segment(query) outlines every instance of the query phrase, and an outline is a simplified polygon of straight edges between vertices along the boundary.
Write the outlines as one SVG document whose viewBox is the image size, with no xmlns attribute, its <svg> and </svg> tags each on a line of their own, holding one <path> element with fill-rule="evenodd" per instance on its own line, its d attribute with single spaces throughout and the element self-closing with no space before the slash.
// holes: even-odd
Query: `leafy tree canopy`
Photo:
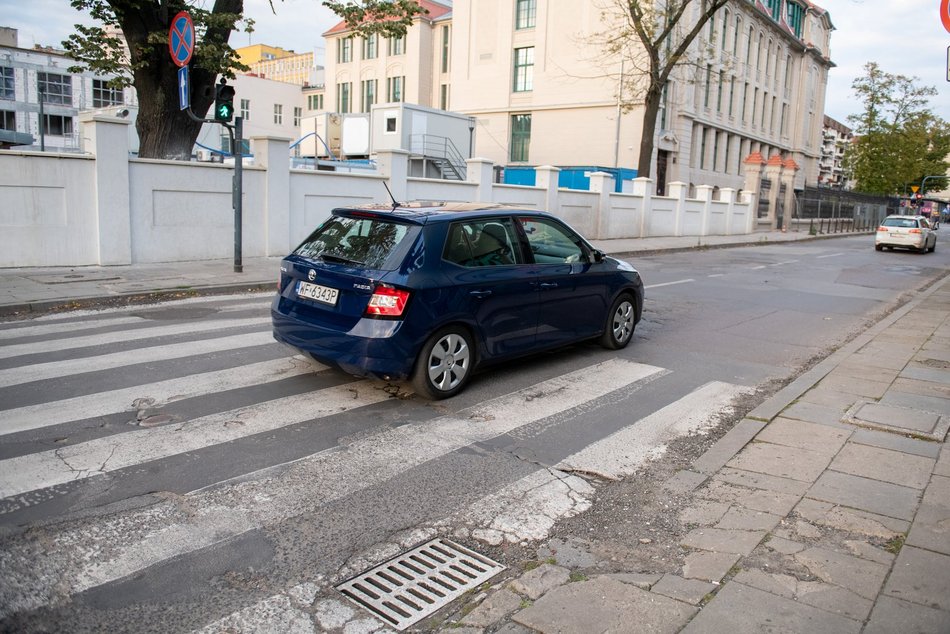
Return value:
<svg viewBox="0 0 950 634">
<path fill-rule="evenodd" d="M 196 26 L 196 44 L 190 65 L 191 109 L 199 118 L 204 117 L 213 100 L 213 87 L 218 77 L 233 78 L 235 71 L 247 70 L 228 41 L 233 30 L 253 31 L 253 21 L 244 18 L 244 0 L 217 0 L 201 2 L 194 0 L 70 0 L 74 9 L 87 12 L 102 25 L 93 26 L 75 25 L 76 33 L 62 43 L 68 55 L 79 63 L 69 69 L 74 72 L 88 68 L 98 74 L 112 76 L 110 83 L 116 88 L 130 86 L 137 90 L 139 109 L 136 125 L 140 143 L 139 156 L 147 158 L 189 158 L 202 124 L 179 109 L 177 68 L 170 60 L 167 46 L 169 26 L 179 11 L 187 10 Z M 322 3 L 342 17 L 353 32 L 360 35 L 378 33 L 390 36 L 404 35 L 416 15 L 426 12 L 416 0 L 352 0 Z"/>
</svg>

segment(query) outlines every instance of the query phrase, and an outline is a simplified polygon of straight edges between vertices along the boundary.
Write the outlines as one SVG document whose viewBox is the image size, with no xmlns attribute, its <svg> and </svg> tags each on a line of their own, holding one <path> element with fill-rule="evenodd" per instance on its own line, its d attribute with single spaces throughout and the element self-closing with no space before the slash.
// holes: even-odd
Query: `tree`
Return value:
<svg viewBox="0 0 950 634">
<path fill-rule="evenodd" d="M 925 176 L 946 173 L 948 165 L 946 159 L 950 150 L 950 126 L 932 113 L 928 106 L 929 98 L 937 94 L 935 88 L 919 85 L 919 78 L 893 74 L 883 71 L 876 62 L 869 62 L 864 66 L 865 74 L 855 79 L 852 85 L 853 92 L 862 104 L 862 111 L 847 118 L 853 126 L 857 138 L 846 153 L 846 165 L 856 182 L 856 188 L 861 191 L 879 194 L 903 194 L 907 185 L 920 183 Z M 933 186 L 938 189 L 945 187 L 945 179 L 936 179 Z"/>
<path fill-rule="evenodd" d="M 638 160 L 638 176 L 651 176 L 656 124 L 665 88 L 669 83 L 674 69 L 689 62 L 688 50 L 704 27 L 720 8 L 727 4 L 730 0 L 704 0 L 698 3 L 693 0 L 614 0 L 623 15 L 623 24 L 607 37 L 608 52 L 622 55 L 625 61 L 629 58 L 638 72 L 625 81 L 637 101 L 642 100 L 643 110 L 642 132 Z M 687 14 L 687 9 L 698 5 L 698 15 Z M 626 102 L 625 107 L 629 110 L 632 104 Z"/>
<path fill-rule="evenodd" d="M 71 0 L 71 6 L 80 11 L 86 11 L 103 25 L 90 27 L 76 24 L 76 33 L 62 43 L 69 56 L 82 64 L 69 68 L 73 72 L 87 68 L 98 74 L 113 75 L 112 86 L 117 88 L 133 86 L 138 94 L 139 109 L 136 124 L 140 144 L 139 155 L 145 158 L 189 158 L 202 124 L 179 109 L 177 68 L 170 59 L 167 44 L 170 24 L 179 11 L 188 10 L 195 25 L 197 40 L 190 65 L 191 109 L 197 116 L 203 119 L 214 99 L 214 84 L 219 76 L 233 78 L 235 70 L 247 70 L 228 43 L 231 34 L 237 27 L 249 32 L 254 29 L 252 22 L 243 18 L 244 0 L 214 0 L 211 10 L 202 8 L 206 3 L 182 0 Z M 343 18 L 356 34 L 380 33 L 392 36 L 404 36 L 415 15 L 425 12 L 416 0 L 362 0 L 362 1 L 322 2 Z"/>
</svg>

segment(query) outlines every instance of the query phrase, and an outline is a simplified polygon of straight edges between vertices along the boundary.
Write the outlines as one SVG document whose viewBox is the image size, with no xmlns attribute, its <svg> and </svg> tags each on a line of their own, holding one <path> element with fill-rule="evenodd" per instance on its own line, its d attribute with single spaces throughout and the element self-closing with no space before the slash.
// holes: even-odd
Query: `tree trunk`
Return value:
<svg viewBox="0 0 950 634">
<path fill-rule="evenodd" d="M 192 119 L 185 110 L 181 110 L 179 101 L 178 68 L 171 59 L 167 44 L 149 43 L 149 35 L 158 33 L 166 37 L 172 20 L 179 10 L 188 10 L 184 2 L 143 3 L 130 10 L 127 2 L 115 0 L 110 4 L 115 10 L 130 50 L 132 64 L 137 67 L 133 76 L 133 84 L 138 94 L 139 106 L 136 127 L 139 138 L 139 156 L 143 158 L 164 158 L 188 160 L 202 124 Z M 213 46 L 227 43 L 232 29 L 219 25 L 206 29 L 201 43 L 196 43 L 195 52 L 190 63 L 190 100 L 192 112 L 201 119 L 205 116 L 214 99 L 214 82 L 217 75 L 196 64 L 199 48 L 206 45 Z M 243 0 L 215 0 L 213 13 L 243 14 Z"/>
<path fill-rule="evenodd" d="M 662 87 L 652 83 L 647 89 L 644 101 L 644 110 L 642 131 L 638 161 L 638 177 L 650 177 L 652 173 L 652 162 L 654 150 L 654 141 L 657 118 L 662 94 Z"/>
</svg>

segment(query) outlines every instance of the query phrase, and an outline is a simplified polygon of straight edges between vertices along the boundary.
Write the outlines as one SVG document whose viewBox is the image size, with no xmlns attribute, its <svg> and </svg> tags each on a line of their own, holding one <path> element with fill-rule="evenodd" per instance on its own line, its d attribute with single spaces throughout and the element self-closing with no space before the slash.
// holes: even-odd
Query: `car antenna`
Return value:
<svg viewBox="0 0 950 634">
<path fill-rule="evenodd" d="M 385 180 L 383 180 L 382 183 L 393 202 L 392 211 L 395 211 L 400 205 L 395 198 L 387 184 Z"/>
</svg>

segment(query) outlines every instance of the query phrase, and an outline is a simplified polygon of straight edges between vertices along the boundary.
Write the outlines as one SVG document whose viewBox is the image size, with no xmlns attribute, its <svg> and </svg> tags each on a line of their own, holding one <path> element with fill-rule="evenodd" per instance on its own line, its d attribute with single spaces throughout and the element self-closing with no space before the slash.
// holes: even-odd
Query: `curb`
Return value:
<svg viewBox="0 0 950 634">
<path fill-rule="evenodd" d="M 123 306 L 156 303 L 162 301 L 192 297 L 221 295 L 235 293 L 273 291 L 274 283 L 269 281 L 181 288 L 140 291 L 110 295 L 95 295 L 65 299 L 46 300 L 4 305 L 0 306 L 0 317 L 35 315 L 72 310 L 95 308 L 104 304 L 111 306 Z"/>
<path fill-rule="evenodd" d="M 631 251 L 625 250 L 607 253 L 614 257 L 628 257 L 642 255 L 650 256 L 666 253 L 680 253 L 684 252 L 744 247 L 754 247 L 771 246 L 792 243 L 798 243 L 865 235 L 872 235 L 876 232 L 866 231 L 868 232 L 855 232 L 809 236 L 793 240 L 763 240 L 752 242 L 746 241 L 742 242 L 711 244 L 700 244 L 684 247 L 658 248 L 650 248 Z"/>
</svg>

